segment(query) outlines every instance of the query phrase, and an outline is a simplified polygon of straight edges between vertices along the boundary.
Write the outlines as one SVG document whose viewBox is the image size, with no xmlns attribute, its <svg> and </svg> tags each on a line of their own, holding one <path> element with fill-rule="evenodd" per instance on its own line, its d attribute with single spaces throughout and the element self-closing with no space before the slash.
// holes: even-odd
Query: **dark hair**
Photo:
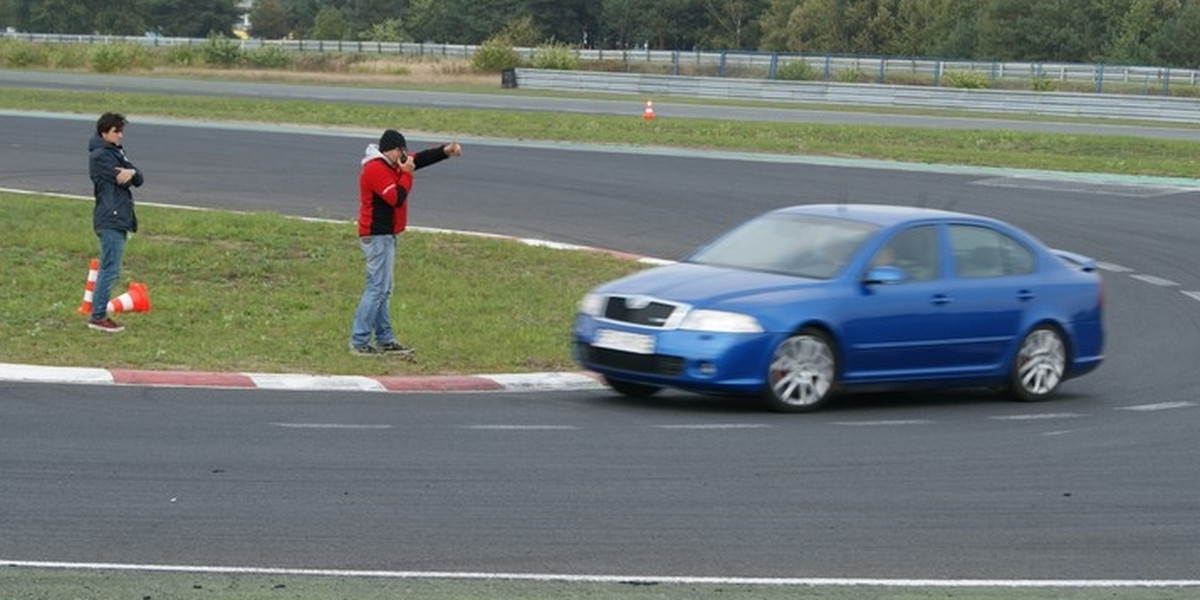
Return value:
<svg viewBox="0 0 1200 600">
<path fill-rule="evenodd" d="M 115 128 L 117 131 L 122 131 L 127 122 L 126 118 L 123 114 L 107 112 L 100 116 L 97 122 L 96 128 L 98 134 L 103 134 Z"/>
</svg>

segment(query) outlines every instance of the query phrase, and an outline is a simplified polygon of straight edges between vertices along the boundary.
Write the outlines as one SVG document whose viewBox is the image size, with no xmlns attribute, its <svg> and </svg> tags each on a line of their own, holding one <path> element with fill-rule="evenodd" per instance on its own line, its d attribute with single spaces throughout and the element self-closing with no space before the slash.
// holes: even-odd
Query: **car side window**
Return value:
<svg viewBox="0 0 1200 600">
<path fill-rule="evenodd" d="M 997 277 L 1027 274 L 1035 271 L 1035 259 L 1032 252 L 1016 240 L 1004 233 L 987 227 L 964 225 L 951 225 L 950 230 L 950 244 L 955 263 L 955 274 L 959 277 L 970 278 Z"/>
<path fill-rule="evenodd" d="M 938 232 L 936 226 L 929 225 L 909 228 L 896 234 L 883 246 L 871 260 L 870 267 L 890 266 L 899 268 L 904 272 L 906 281 L 928 281 L 936 278 L 940 275 L 938 244 Z"/>
</svg>

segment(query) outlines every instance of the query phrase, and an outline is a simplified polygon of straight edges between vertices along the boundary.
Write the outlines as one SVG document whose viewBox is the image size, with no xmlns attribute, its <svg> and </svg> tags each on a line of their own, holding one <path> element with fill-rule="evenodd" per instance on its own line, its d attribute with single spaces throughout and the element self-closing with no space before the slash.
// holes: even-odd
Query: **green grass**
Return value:
<svg viewBox="0 0 1200 600">
<path fill-rule="evenodd" d="M 571 370 L 567 337 L 576 301 L 587 289 L 602 281 L 641 268 L 637 263 L 600 254 L 532 247 L 512 241 L 451 234 L 407 232 L 398 237 L 397 284 L 392 301 L 393 323 L 403 341 L 418 348 L 419 360 L 413 364 L 390 357 L 355 357 L 347 352 L 350 323 L 364 284 L 364 264 L 354 224 L 301 221 L 270 213 L 236 214 L 144 206 L 137 209 L 142 230 L 128 242 L 122 279 L 113 294 L 123 293 L 131 280 L 147 284 L 153 310 L 117 316 L 128 329 L 117 336 L 87 331 L 84 317 L 75 313 L 81 303 L 90 259 L 99 248 L 91 226 L 91 201 L 0 193 L 0 205 L 9 232 L 0 238 L 0 264 L 4 264 L 0 305 L 0 362 L 167 370 L 318 373 L 378 375 Z"/>
<path fill-rule="evenodd" d="M 405 107 L 405 130 L 450 135 L 480 135 L 507 138 L 697 148 L 720 150 L 883 159 L 912 162 L 1192 178 L 1200 171 L 1200 143 L 1183 140 L 1164 140 L 1125 136 L 1050 134 L 1004 130 L 954 130 L 827 124 L 748 122 L 672 118 L 664 116 L 648 122 L 641 119 L 640 106 L 632 102 L 630 116 Z M 381 129 L 395 125 L 395 109 L 387 106 L 296 100 L 275 100 L 10 89 L 0 96 L 0 109 L 30 109 L 91 115 L 98 106 L 127 114 L 133 119 L 147 115 L 223 121 L 241 121 Z"/>
</svg>

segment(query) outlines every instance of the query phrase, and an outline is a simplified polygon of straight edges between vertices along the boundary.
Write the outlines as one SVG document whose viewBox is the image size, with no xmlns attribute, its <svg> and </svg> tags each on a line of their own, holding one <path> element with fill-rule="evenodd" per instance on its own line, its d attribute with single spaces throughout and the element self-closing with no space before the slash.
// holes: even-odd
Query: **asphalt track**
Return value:
<svg viewBox="0 0 1200 600">
<path fill-rule="evenodd" d="M 740 219 L 771 207 L 818 199 L 927 204 L 989 214 L 1018 223 L 1054 245 L 1092 255 L 1105 262 L 1110 341 L 1108 362 L 1094 374 L 1067 384 L 1056 402 L 1020 406 L 977 392 L 853 396 L 826 412 L 797 418 L 760 414 L 733 400 L 675 394 L 636 404 L 597 390 L 479 393 L 364 393 L 339 390 L 232 390 L 144 386 L 0 383 L 0 559 L 448 571 L 702 576 L 1189 580 L 1200 560 L 1200 450 L 1194 445 L 1199 399 L 1200 270 L 1194 259 L 1200 212 L 1196 182 L 1079 177 L 784 158 L 522 144 L 473 139 L 454 171 L 422 178 L 413 214 L 416 224 L 541 238 L 670 258 Z M 283 131 L 158 123 L 134 118 L 127 145 L 153 179 L 139 200 L 349 219 L 346 188 L 371 132 Z M 72 171 L 72 151 L 81 158 L 89 122 L 83 120 L 3 115 L 2 186 L 86 195 L 86 178 Z"/>
</svg>

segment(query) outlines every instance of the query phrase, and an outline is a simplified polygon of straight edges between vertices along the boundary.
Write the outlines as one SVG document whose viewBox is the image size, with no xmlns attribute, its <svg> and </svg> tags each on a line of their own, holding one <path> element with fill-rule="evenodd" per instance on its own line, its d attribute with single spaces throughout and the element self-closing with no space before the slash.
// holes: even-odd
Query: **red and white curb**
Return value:
<svg viewBox="0 0 1200 600">
<path fill-rule="evenodd" d="M 103 385 L 141 385 L 171 387 L 241 388 L 298 391 L 430 392 L 479 392 L 562 391 L 604 389 L 599 376 L 588 372 L 551 372 L 520 374 L 411 376 L 338 376 L 299 374 L 235 373 L 179 371 L 160 371 L 44 366 L 0 363 L 0 381 Z"/>
</svg>

